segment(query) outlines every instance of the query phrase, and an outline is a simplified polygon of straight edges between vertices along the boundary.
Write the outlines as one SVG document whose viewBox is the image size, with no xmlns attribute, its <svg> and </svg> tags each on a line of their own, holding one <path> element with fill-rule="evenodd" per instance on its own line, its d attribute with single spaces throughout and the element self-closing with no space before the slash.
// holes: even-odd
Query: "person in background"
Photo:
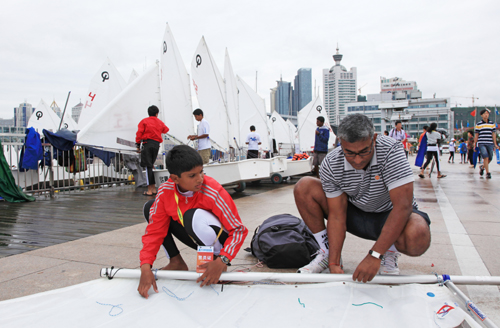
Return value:
<svg viewBox="0 0 500 328">
<path fill-rule="evenodd" d="M 385 136 L 389 136 L 389 131 L 385 130 L 384 133 Z"/>
<path fill-rule="evenodd" d="M 314 175 L 319 179 L 319 168 L 323 160 L 328 152 L 328 144 L 330 132 L 329 128 L 324 125 L 325 120 L 323 116 L 318 116 L 316 124 L 317 124 L 317 128 L 315 132 L 315 140 L 313 161 L 312 165 L 314 166 Z"/>
<path fill-rule="evenodd" d="M 159 145 L 163 142 L 162 134 L 168 133 L 169 129 L 158 117 L 159 111 L 158 107 L 153 105 L 148 108 L 148 113 L 149 117 L 140 121 L 136 135 L 136 142 L 137 150 L 141 155 L 141 160 L 140 167 L 146 167 L 146 174 L 148 189 L 143 195 L 148 196 L 152 196 L 156 195 L 156 188 L 153 170 L 154 166 L 159 150 Z M 141 142 L 142 144 L 142 151 L 141 148 Z"/>
<path fill-rule="evenodd" d="M 470 164 L 469 168 L 474 168 L 473 158 L 474 152 L 474 137 L 472 129 L 467 132 L 467 150 L 468 160 Z"/>
<path fill-rule="evenodd" d="M 486 178 L 491 180 L 491 174 L 489 170 L 489 164 L 492 160 L 493 156 L 493 150 L 496 149 L 500 149 L 500 148 L 497 144 L 496 137 L 496 130 L 495 123 L 489 120 L 489 109 L 483 109 L 480 113 L 482 120 L 477 123 L 475 127 L 475 136 L 474 140 L 475 146 L 479 148 L 479 150 L 484 162 L 480 167 L 479 175 L 480 173 L 481 177 L 486 169 Z"/>
<path fill-rule="evenodd" d="M 194 109 L 193 114 L 196 120 L 196 121 L 200 122 L 197 129 L 197 135 L 189 135 L 188 138 L 190 140 L 198 140 L 198 152 L 203 160 L 203 164 L 208 164 L 210 159 L 211 151 L 211 145 L 209 137 L 210 130 L 210 126 L 208 122 L 204 119 L 204 115 L 202 110 L 199 108 L 195 110 Z"/>
<path fill-rule="evenodd" d="M 256 132 L 255 126 L 251 125 L 253 126 L 250 126 L 250 130 L 251 132 L 247 135 L 246 142 L 248 146 L 247 159 L 254 158 L 258 158 L 259 145 L 261 145 L 261 140 L 260 135 Z"/>
<path fill-rule="evenodd" d="M 448 163 L 450 163 L 450 160 L 453 164 L 454 162 L 455 149 L 456 147 L 455 140 L 456 139 L 452 138 L 449 144 L 449 156 Z"/>
<path fill-rule="evenodd" d="M 461 140 L 460 138 L 460 143 L 459 147 L 460 155 L 461 155 L 460 164 L 465 164 L 466 162 L 467 146 L 463 138 Z"/>
<path fill-rule="evenodd" d="M 396 121 L 395 128 L 391 129 L 390 133 L 389 131 L 389 136 L 394 139 L 403 143 L 407 141 L 406 133 L 402 128 L 402 122 L 400 121 Z"/>
<path fill-rule="evenodd" d="M 425 178 L 424 173 L 425 169 L 431 162 L 433 157 L 435 158 L 436 166 L 438 173 L 438 178 L 443 178 L 447 176 L 441 173 L 439 161 L 439 147 L 438 143 L 441 138 L 441 134 L 436 131 L 437 123 L 432 123 L 428 129 L 426 133 L 427 141 L 427 151 L 426 156 L 427 160 L 421 169 L 419 176 L 421 178 Z"/>
<path fill-rule="evenodd" d="M 419 138 L 418 145 L 418 149 L 420 150 L 422 140 L 424 135 L 426 134 L 428 127 L 426 124 L 423 128 L 423 132 L 421 134 Z M 422 167 L 419 168 L 422 169 Z"/>
</svg>

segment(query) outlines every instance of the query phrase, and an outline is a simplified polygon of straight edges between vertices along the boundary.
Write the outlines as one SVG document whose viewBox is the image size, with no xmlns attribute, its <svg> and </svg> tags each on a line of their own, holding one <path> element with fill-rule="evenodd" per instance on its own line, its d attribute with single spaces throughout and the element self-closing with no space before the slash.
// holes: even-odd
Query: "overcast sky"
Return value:
<svg viewBox="0 0 500 328">
<path fill-rule="evenodd" d="M 49 104 L 54 100 L 63 108 L 68 92 L 72 91 L 68 107 L 76 105 L 86 94 L 91 79 L 108 56 L 127 81 L 133 68 L 140 73 L 159 58 L 165 23 L 169 23 L 188 70 L 198 42 L 203 34 L 222 74 L 225 48 L 229 49 L 234 71 L 253 87 L 258 70 L 258 93 L 264 98 L 269 109 L 269 91 L 281 77 L 291 82 L 300 67 L 312 67 L 313 83 L 322 88 L 322 69 L 332 67 L 337 41 L 343 56 L 342 64 L 347 68 L 358 67 L 358 87 L 364 86 L 361 94 L 380 92 L 380 76 L 389 77 L 397 76 L 409 81 L 416 81 L 424 97 L 450 97 L 453 105 L 471 106 L 473 94 L 477 105 L 500 105 L 499 59 L 500 1 L 426 1 L 314 1 L 263 1 L 259 0 L 247 1 L 169 1 L 121 1 L 2 0 L 0 15 L 0 118 L 13 118 L 13 109 L 26 100 L 35 107 L 42 98 Z"/>
</svg>

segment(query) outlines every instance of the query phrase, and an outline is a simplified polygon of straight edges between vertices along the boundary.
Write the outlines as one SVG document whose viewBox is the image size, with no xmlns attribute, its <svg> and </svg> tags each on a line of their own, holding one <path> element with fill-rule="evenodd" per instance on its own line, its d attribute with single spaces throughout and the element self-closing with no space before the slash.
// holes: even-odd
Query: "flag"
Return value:
<svg viewBox="0 0 500 328">
<path fill-rule="evenodd" d="M 458 129 L 458 121 L 456 121 L 456 127 L 454 128 Z"/>
<path fill-rule="evenodd" d="M 463 119 L 461 122 L 461 129 L 465 128 L 463 126 Z"/>
<path fill-rule="evenodd" d="M 495 106 L 495 109 L 496 115 L 500 115 L 500 113 L 499 113 L 497 108 Z"/>
<path fill-rule="evenodd" d="M 469 121 L 467 121 L 467 129 L 469 126 Z"/>
<path fill-rule="evenodd" d="M 475 118 L 476 114 L 476 109 L 470 113 L 472 117 L 473 115 Z"/>
</svg>

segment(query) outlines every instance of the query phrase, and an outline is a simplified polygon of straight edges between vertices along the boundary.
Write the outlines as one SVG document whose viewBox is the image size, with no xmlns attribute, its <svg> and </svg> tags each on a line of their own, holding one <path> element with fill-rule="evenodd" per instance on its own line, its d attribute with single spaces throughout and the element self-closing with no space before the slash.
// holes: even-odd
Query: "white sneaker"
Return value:
<svg viewBox="0 0 500 328">
<path fill-rule="evenodd" d="M 328 254 L 326 254 L 324 250 L 321 249 L 316 252 L 316 257 L 308 264 L 299 269 L 298 269 L 297 273 L 320 273 L 326 270 L 328 270 Z"/>
<path fill-rule="evenodd" d="M 384 255 L 384 260 L 381 261 L 380 269 L 379 270 L 379 274 L 388 275 L 399 275 L 400 271 L 398 265 L 398 258 L 401 254 L 402 253 L 396 251 L 396 252 L 388 250 Z"/>
</svg>

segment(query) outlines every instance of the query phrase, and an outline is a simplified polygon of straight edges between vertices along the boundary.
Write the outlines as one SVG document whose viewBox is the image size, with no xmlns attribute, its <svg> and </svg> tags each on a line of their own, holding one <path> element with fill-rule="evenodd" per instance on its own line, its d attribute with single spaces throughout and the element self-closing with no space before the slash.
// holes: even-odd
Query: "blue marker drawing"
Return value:
<svg viewBox="0 0 500 328">
<path fill-rule="evenodd" d="M 123 309 L 121 307 L 122 304 L 115 305 L 109 304 L 104 304 L 96 301 L 97 304 L 105 306 L 110 306 L 112 307 L 109 312 L 109 315 L 112 316 L 117 316 L 123 313 Z M 113 309 L 115 309 L 116 308 L 120 310 L 120 312 L 116 314 L 112 314 Z"/>
<path fill-rule="evenodd" d="M 303 308 L 305 308 L 305 304 L 303 302 L 302 304 L 299 297 L 298 300 L 299 304 L 303 306 Z"/>
<path fill-rule="evenodd" d="M 194 291 L 192 292 L 187 296 L 183 298 L 178 297 L 178 296 L 167 288 L 166 287 L 162 287 L 162 289 L 167 295 L 176 299 L 180 301 L 183 301 L 190 297 L 194 292 Z"/>
<path fill-rule="evenodd" d="M 382 308 L 384 307 L 380 305 L 372 302 L 364 302 L 366 303 L 356 304 L 351 304 L 354 306 L 361 306 L 371 304 L 377 306 L 381 308 Z"/>
</svg>

